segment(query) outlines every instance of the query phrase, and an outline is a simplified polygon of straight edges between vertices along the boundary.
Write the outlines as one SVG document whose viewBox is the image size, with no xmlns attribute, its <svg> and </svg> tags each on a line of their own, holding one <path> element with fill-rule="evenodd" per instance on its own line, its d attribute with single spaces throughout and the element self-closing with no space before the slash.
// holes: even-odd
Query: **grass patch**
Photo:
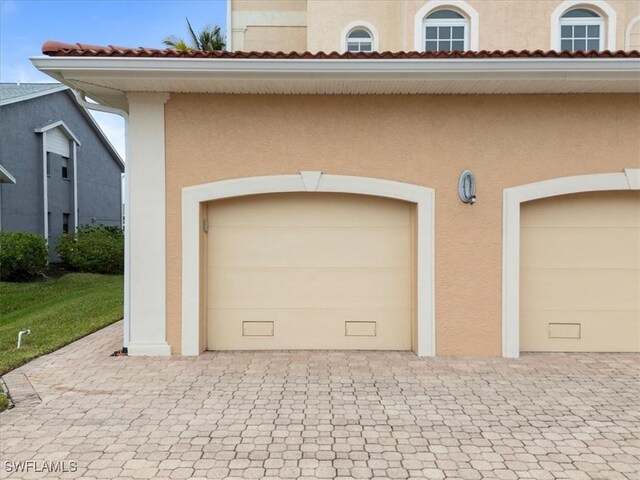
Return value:
<svg viewBox="0 0 640 480">
<path fill-rule="evenodd" d="M 0 376 L 32 359 L 56 350 L 74 341 L 121 319 L 123 308 L 123 277 L 119 275 L 107 275 L 80 273 L 71 273 L 60 277 L 29 283 L 16 283 L 8 282 L 0 283 Z M 31 335 L 24 335 L 22 349 L 16 349 L 18 331 L 31 329 Z"/>
<path fill-rule="evenodd" d="M 9 402 L 7 394 L 4 391 L 2 385 L 0 385 L 0 412 L 1 412 L 9 407 Z"/>
</svg>

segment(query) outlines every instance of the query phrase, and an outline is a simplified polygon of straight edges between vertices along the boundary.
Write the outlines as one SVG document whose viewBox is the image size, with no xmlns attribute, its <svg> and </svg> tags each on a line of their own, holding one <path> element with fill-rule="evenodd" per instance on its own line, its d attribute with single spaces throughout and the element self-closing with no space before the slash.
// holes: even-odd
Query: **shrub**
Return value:
<svg viewBox="0 0 640 480">
<path fill-rule="evenodd" d="M 37 275 L 44 273 L 48 262 L 48 251 L 46 240 L 38 234 L 25 232 L 0 232 L 0 279 L 5 280 L 27 280 Z"/>
<path fill-rule="evenodd" d="M 124 233 L 120 227 L 103 227 L 81 226 L 76 233 L 61 236 L 57 243 L 56 248 L 61 261 L 67 268 L 83 272 L 113 274 L 121 274 L 124 270 Z"/>
</svg>

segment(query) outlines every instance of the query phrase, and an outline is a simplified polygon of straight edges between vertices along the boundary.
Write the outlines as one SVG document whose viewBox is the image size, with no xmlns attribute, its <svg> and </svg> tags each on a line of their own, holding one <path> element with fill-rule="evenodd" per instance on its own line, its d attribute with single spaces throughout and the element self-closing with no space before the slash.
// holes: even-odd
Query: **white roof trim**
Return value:
<svg viewBox="0 0 640 480">
<path fill-rule="evenodd" d="M 3 183 L 16 184 L 16 179 L 10 174 L 8 170 L 1 165 L 0 166 L 0 183 Z"/>
<path fill-rule="evenodd" d="M 145 58 L 117 57 L 34 57 L 30 60 L 41 71 L 81 91 L 102 104 L 127 110 L 126 92 L 182 92 L 246 94 L 433 94 L 580 93 L 640 92 L 640 58 L 519 58 L 439 59 L 253 59 Z"/>
<path fill-rule="evenodd" d="M 0 99 L 0 106 L 16 103 L 47 95 L 55 93 L 69 89 L 68 85 L 60 85 L 49 89 L 33 93 L 15 97 L 4 99 Z"/>
<path fill-rule="evenodd" d="M 77 137 L 69 128 L 64 121 L 58 121 L 53 123 L 46 126 L 34 129 L 34 133 L 43 133 L 49 130 L 59 127 L 65 134 L 69 139 L 73 139 L 77 145 L 81 145 L 81 143 Z"/>
</svg>

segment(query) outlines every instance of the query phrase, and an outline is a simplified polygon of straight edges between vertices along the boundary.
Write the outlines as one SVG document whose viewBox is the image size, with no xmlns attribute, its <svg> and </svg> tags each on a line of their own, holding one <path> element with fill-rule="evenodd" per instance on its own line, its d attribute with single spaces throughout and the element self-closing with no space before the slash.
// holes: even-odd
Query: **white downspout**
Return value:
<svg viewBox="0 0 640 480">
<path fill-rule="evenodd" d="M 124 281 L 124 320 L 123 347 L 128 348 L 130 341 L 130 284 L 131 270 L 130 253 L 131 249 L 130 240 L 130 223 L 129 184 L 128 165 L 130 161 L 129 128 L 129 117 L 126 111 L 116 108 L 88 102 L 84 93 L 72 88 L 76 99 L 80 105 L 87 109 L 92 110 L 119 115 L 124 119 L 125 125 L 125 153 L 126 159 L 125 163 L 124 184 L 124 205 L 125 227 L 124 233 L 125 237 Z"/>
</svg>

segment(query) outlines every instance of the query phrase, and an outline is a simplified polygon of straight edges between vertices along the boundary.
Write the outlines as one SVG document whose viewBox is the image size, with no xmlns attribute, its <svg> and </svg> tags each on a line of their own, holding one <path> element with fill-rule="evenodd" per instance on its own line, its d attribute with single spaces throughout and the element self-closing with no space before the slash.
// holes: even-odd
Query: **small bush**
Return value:
<svg viewBox="0 0 640 480">
<path fill-rule="evenodd" d="M 38 234 L 25 232 L 0 232 L 0 280 L 27 280 L 37 275 L 44 273 L 48 262 L 48 250 L 46 242 L 44 238 Z"/>
<path fill-rule="evenodd" d="M 56 248 L 61 261 L 67 268 L 81 272 L 115 274 L 122 274 L 124 270 L 124 233 L 120 227 L 103 227 L 81 226 L 76 233 L 61 236 L 57 243 Z"/>
</svg>

